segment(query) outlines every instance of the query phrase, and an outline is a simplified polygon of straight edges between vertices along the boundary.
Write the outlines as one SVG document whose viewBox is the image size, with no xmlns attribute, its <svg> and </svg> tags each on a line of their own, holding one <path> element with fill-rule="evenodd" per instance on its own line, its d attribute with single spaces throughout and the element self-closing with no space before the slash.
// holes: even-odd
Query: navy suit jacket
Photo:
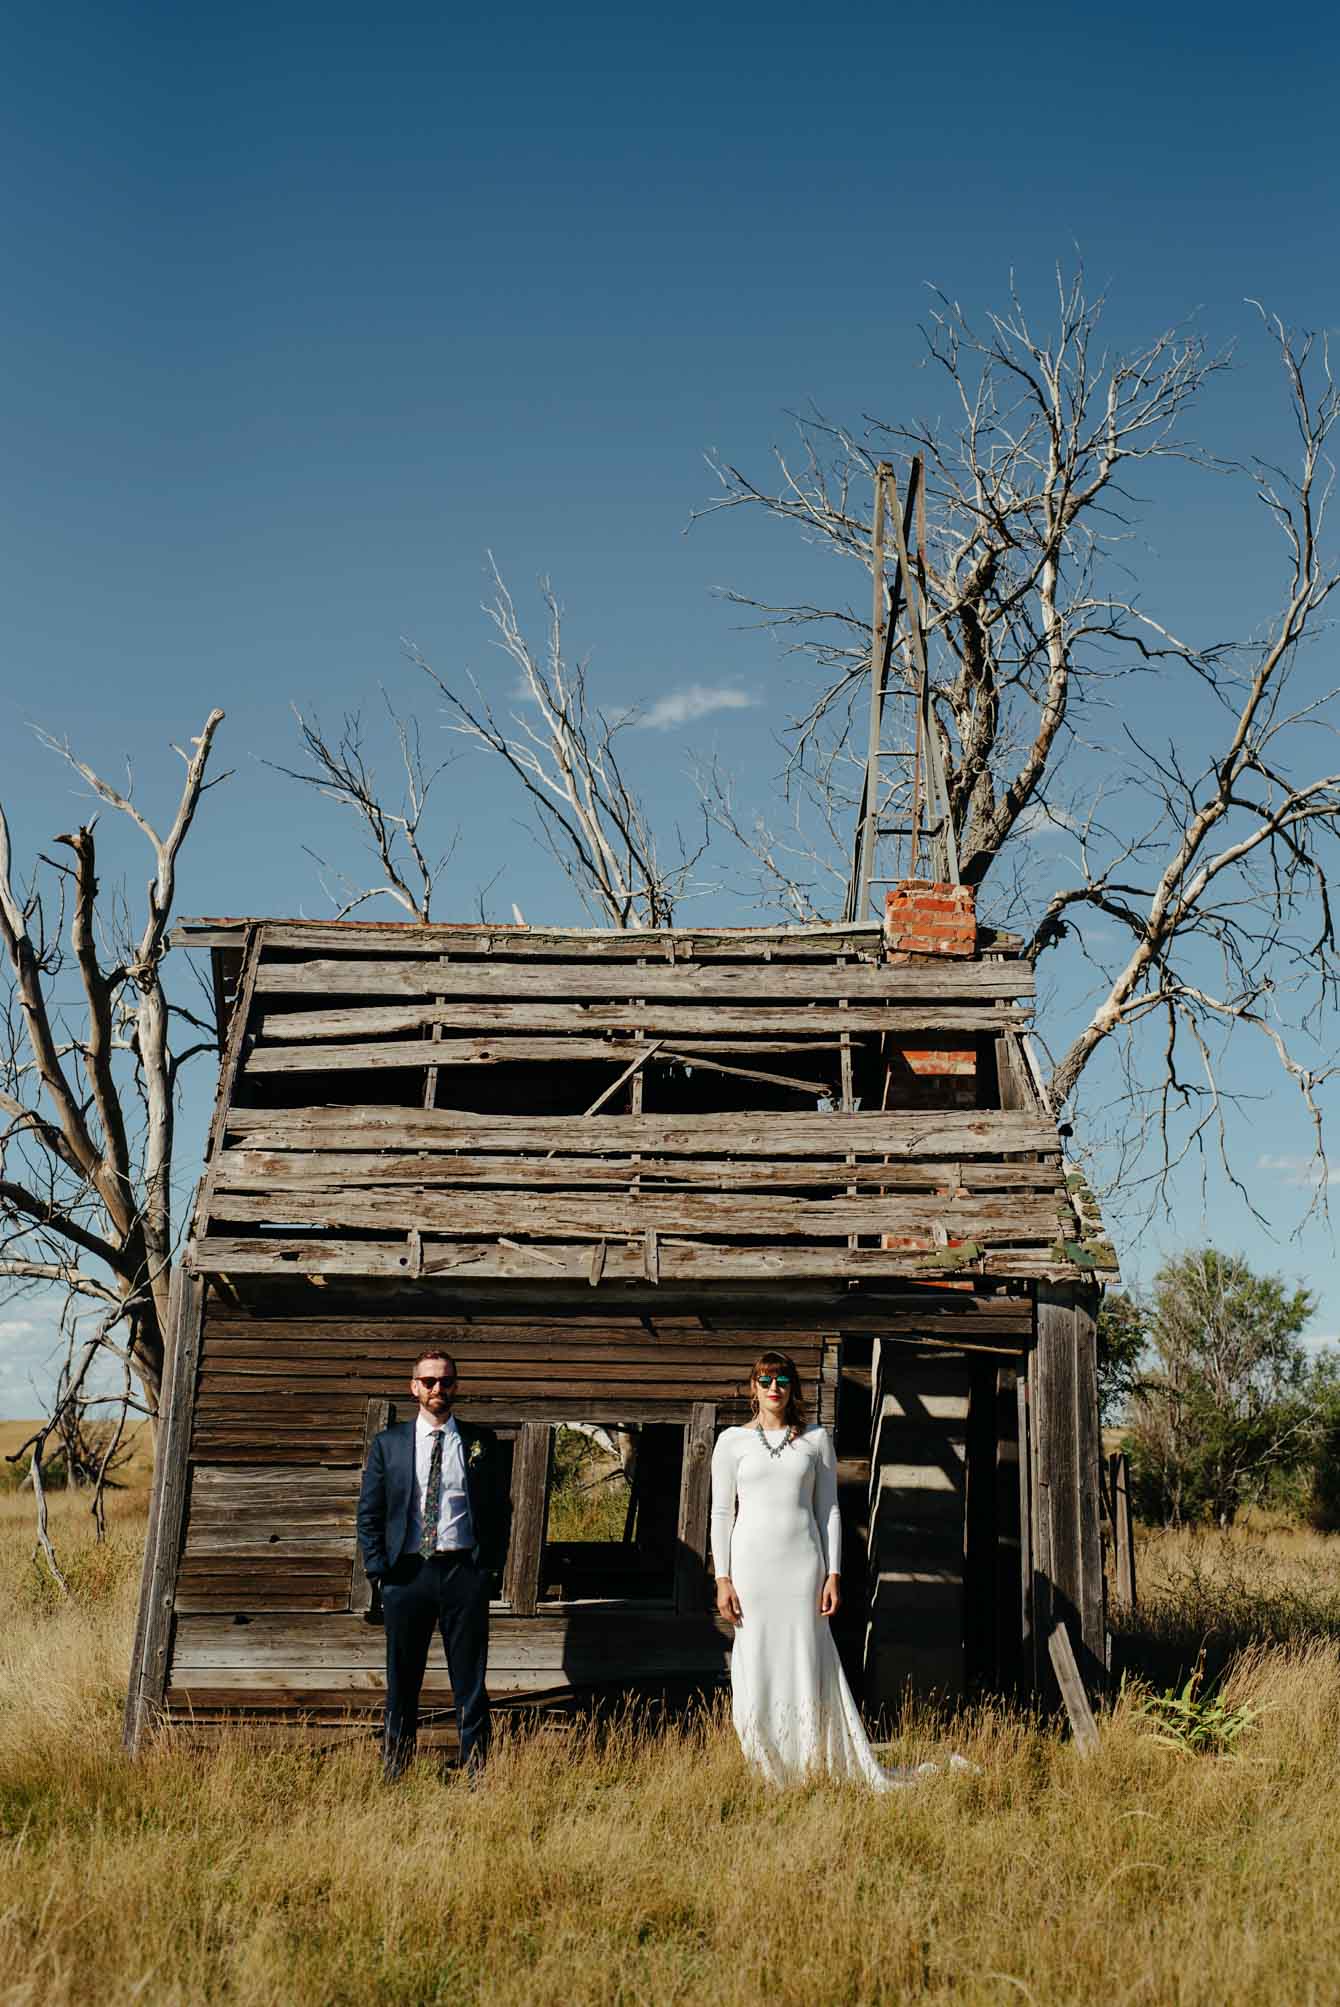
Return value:
<svg viewBox="0 0 1340 2007">
<path fill-rule="evenodd" d="M 415 1419 L 393 1424 L 374 1438 L 363 1475 L 357 1512 L 357 1533 L 365 1571 L 376 1582 L 387 1576 L 406 1552 L 415 1501 Z M 487 1572 L 499 1572 L 505 1560 L 509 1530 L 510 1506 L 499 1443 L 494 1431 L 457 1420 L 464 1453 L 466 1484 L 475 1539 L 472 1557 Z"/>
</svg>

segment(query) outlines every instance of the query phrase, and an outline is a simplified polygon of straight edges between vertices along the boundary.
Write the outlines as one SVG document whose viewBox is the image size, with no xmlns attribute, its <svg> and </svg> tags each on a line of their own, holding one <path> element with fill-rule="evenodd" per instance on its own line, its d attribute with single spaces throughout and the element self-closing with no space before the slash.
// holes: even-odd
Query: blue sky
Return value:
<svg viewBox="0 0 1340 2007">
<path fill-rule="evenodd" d="M 660 816 L 686 809 L 690 752 L 715 746 L 751 800 L 765 800 L 779 761 L 775 741 L 803 672 L 712 596 L 721 584 L 780 593 L 812 560 L 781 533 L 738 515 L 684 528 L 711 490 L 707 448 L 761 470 L 791 411 L 810 402 L 850 420 L 926 409 L 917 325 L 931 280 L 975 307 L 1000 301 L 1011 269 L 1035 298 L 1075 247 L 1110 293 L 1113 340 L 1139 339 L 1190 313 L 1215 341 L 1241 338 L 1240 367 L 1208 400 L 1203 429 L 1236 453 L 1280 447 L 1282 404 L 1246 295 L 1308 325 L 1335 323 L 1334 21 L 1316 16 L 1303 49 L 1243 7 L 991 9 L 974 1 L 938 18 L 925 9 L 565 10 L 274 6 L 14 9 L 0 89 L 0 409 L 5 457 L 0 544 L 0 784 L 21 856 L 46 843 L 75 813 L 70 778 L 32 746 L 30 721 L 72 736 L 84 757 L 110 770 L 131 753 L 147 803 L 169 799 L 178 741 L 218 702 L 228 713 L 219 755 L 237 774 L 207 805 L 183 876 L 182 911 L 327 911 L 305 843 L 349 859 L 339 827 L 259 762 L 292 755 L 291 699 L 334 716 L 388 688 L 412 695 L 398 637 L 510 687 L 479 610 L 489 549 L 529 612 L 538 575 L 551 574 L 603 700 L 646 707 L 695 685 L 752 699 L 682 728 L 643 732 L 630 756 Z M 1259 525 L 1236 490 L 1177 483 L 1152 515 L 1140 563 L 1168 615 L 1203 633 L 1265 612 Z M 446 777 L 446 822 L 462 827 L 447 906 L 468 912 L 485 880 L 532 918 L 578 919 L 568 888 L 511 814 L 493 773 L 467 761 Z M 1216 1233 L 1322 1292 L 1318 1331 L 1340 1331 L 1340 1285 L 1329 1235 L 1276 1242 L 1187 1183 L 1160 1247 Z M 0 1317 L 32 1325 L 0 1360 L 0 1407 L 28 1409 L 44 1314 L 30 1301 Z M 1249 1158 L 1295 1159 L 1307 1139 L 1254 1063 L 1267 1095 L 1254 1114 Z M 1297 1195 L 1285 1172 L 1261 1170 L 1257 1194 L 1287 1236 Z M 189 1101 L 184 1147 L 199 1139 L 200 1090 Z M 1173 706 L 1169 732 L 1195 734 L 1196 717 Z M 142 859 L 108 852 L 138 885 Z"/>
</svg>

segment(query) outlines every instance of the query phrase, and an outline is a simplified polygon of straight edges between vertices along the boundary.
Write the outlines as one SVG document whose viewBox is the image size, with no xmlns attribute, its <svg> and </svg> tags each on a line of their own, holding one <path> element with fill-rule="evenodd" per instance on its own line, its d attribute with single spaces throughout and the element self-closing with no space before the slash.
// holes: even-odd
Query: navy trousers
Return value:
<svg viewBox="0 0 1340 2007">
<path fill-rule="evenodd" d="M 420 1695 L 433 1633 L 440 1631 L 455 1703 L 462 1766 L 480 1767 L 487 1754 L 491 1724 L 486 1683 L 488 1643 L 489 1579 L 466 1554 L 430 1557 L 406 1555 L 382 1581 L 382 1598 L 387 1650 L 387 1694 L 383 1761 L 388 1775 L 400 1775 L 414 1755 Z"/>
</svg>

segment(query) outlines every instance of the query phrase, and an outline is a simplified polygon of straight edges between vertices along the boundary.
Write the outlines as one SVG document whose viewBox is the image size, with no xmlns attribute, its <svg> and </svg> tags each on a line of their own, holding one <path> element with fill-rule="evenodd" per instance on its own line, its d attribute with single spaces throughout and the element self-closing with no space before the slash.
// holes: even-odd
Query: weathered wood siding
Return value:
<svg viewBox="0 0 1340 2007">
<path fill-rule="evenodd" d="M 167 1571 L 172 1625 L 162 1699 L 168 1716 L 197 1728 L 239 1715 L 278 1723 L 301 1713 L 313 1731 L 347 1720 L 373 1725 L 384 1700 L 384 1633 L 365 1621 L 354 1517 L 368 1430 L 394 1401 L 405 1411 L 414 1359 L 426 1345 L 441 1345 L 458 1360 L 461 1416 L 495 1427 L 512 1447 L 514 1522 L 504 1597 L 494 1609 L 490 1685 L 501 1705 L 551 1705 L 604 1688 L 718 1679 L 726 1664 L 729 1634 L 712 1616 L 705 1559 L 708 1464 L 714 1431 L 746 1416 L 748 1375 L 756 1354 L 777 1339 L 774 1323 L 706 1327 L 702 1318 L 591 1314 L 561 1318 L 401 1318 L 335 1311 L 321 1318 L 250 1315 L 214 1292 L 180 1397 L 190 1426 L 181 1471 L 178 1562 Z M 685 1450 L 663 1511 L 675 1555 L 666 1565 L 664 1600 L 570 1604 L 536 1599 L 552 1571 L 541 1568 L 550 1433 L 564 1422 L 649 1422 L 685 1432 Z M 784 1337 L 808 1382 L 819 1418 L 833 1424 L 838 1344 L 832 1332 L 789 1329 Z M 449 1733 L 446 1671 L 431 1667 L 424 1702 Z"/>
<path fill-rule="evenodd" d="M 958 1105 L 976 1094 L 977 1052 L 992 1053 L 1026 1025 L 1034 978 L 1026 962 L 1005 957 L 892 964 L 868 932 L 815 937 L 685 935 L 607 947 L 589 937 L 477 930 L 310 929 L 267 923 L 253 931 L 229 1042 L 227 1101 L 216 1127 L 190 1258 L 196 1270 L 242 1278 L 288 1269 L 329 1276 L 431 1276 L 462 1282 L 701 1284 L 909 1276 L 956 1267 L 978 1277 L 1074 1273 L 1063 1246 L 1080 1232 L 1066 1192 L 1054 1126 L 1037 1107 L 1007 1114 Z"/>
</svg>

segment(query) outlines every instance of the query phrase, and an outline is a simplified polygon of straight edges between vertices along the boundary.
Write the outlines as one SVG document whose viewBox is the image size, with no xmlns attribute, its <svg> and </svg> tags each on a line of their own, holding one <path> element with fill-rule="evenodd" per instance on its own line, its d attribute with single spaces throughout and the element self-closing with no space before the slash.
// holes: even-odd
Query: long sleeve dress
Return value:
<svg viewBox="0 0 1340 2007">
<path fill-rule="evenodd" d="M 841 1533 L 833 1447 L 827 1432 L 816 1426 L 795 1437 L 775 1455 L 786 1433 L 749 1427 L 728 1428 L 717 1441 L 712 1463 L 711 1539 L 715 1574 L 731 1578 L 741 1606 L 742 1622 L 736 1629 L 731 1668 L 733 1722 L 747 1759 L 775 1784 L 823 1774 L 883 1789 L 895 1788 L 871 1750 L 818 1599 L 827 1573 L 841 1571 Z"/>
</svg>

